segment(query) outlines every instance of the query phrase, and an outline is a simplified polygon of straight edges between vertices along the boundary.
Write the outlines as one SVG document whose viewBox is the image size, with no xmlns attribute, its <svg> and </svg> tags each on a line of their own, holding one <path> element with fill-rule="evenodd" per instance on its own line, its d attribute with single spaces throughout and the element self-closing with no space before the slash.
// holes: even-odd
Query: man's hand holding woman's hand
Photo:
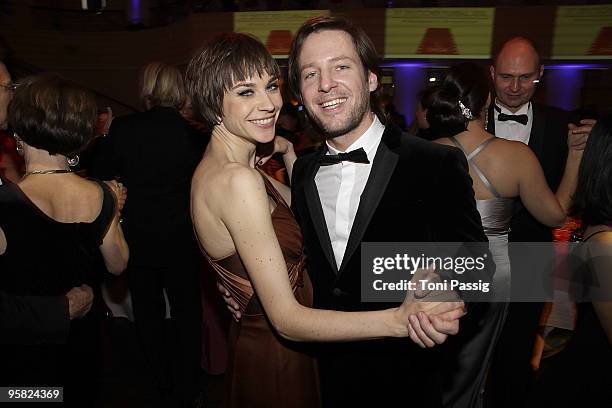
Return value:
<svg viewBox="0 0 612 408">
<path fill-rule="evenodd" d="M 593 119 L 582 119 L 578 125 L 571 123 L 568 124 L 568 135 L 567 139 L 568 145 L 570 152 L 579 152 L 581 153 L 584 149 L 589 135 L 597 121 Z"/>
<path fill-rule="evenodd" d="M 93 293 L 92 288 L 85 284 L 73 288 L 65 295 L 68 301 L 68 311 L 70 320 L 80 318 L 86 315 L 89 311 L 93 303 L 94 294 Z"/>
<path fill-rule="evenodd" d="M 115 180 L 105 181 L 105 182 L 111 189 L 115 195 L 117 199 L 117 212 L 121 212 L 125 204 L 127 197 L 127 189 L 122 183 Z"/>
<path fill-rule="evenodd" d="M 459 298 L 455 291 L 423 291 L 420 287 L 416 290 L 407 292 L 405 300 L 397 310 L 399 319 L 406 324 L 408 335 L 417 345 L 424 348 L 433 347 L 437 344 L 442 344 L 448 336 L 457 334 L 459 330 L 459 319 L 466 314 L 464 303 Z M 416 282 L 425 280 L 431 282 L 440 282 L 439 276 L 434 271 L 418 270 L 414 275 L 412 281 Z"/>
</svg>

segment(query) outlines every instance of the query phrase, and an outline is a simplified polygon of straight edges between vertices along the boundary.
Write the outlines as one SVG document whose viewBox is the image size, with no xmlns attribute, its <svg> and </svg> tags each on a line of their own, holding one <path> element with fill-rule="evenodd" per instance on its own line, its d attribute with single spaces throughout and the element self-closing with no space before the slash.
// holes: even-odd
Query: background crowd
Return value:
<svg viewBox="0 0 612 408">
<path fill-rule="evenodd" d="M 452 65 L 441 82 L 419 92 L 415 124 L 408 126 L 392 106 L 376 99 L 380 86 L 375 49 L 363 31 L 340 18 L 307 20 L 294 40 L 286 77 L 257 39 L 228 34 L 211 41 L 194 57 L 185 75 L 175 66 L 155 61 L 142 68 L 140 87 L 144 112 L 113 118 L 109 109 L 99 109 L 91 92 L 51 73 L 13 80 L 4 64 L 0 64 L 0 312 L 2 365 L 0 385 L 64 385 L 66 402 L 78 406 L 105 405 L 104 376 L 125 358 L 125 343 L 115 341 L 119 329 L 132 333 L 141 388 L 130 394 L 131 405 L 206 406 L 209 376 L 227 370 L 225 405 L 282 406 L 358 406 L 371 399 L 387 406 L 398 397 L 372 391 L 414 387 L 406 398 L 424 406 L 474 407 L 569 406 L 612 401 L 609 369 L 612 362 L 612 313 L 609 301 L 579 304 L 575 326 L 555 355 L 534 365 L 534 349 L 541 334 L 543 303 L 506 302 L 469 304 L 465 317 L 462 303 L 406 302 L 400 306 L 363 304 L 359 299 L 360 241 L 415 241 L 488 242 L 496 265 L 481 277 L 503 287 L 511 272 L 514 255 L 508 242 L 551 242 L 552 228 L 562 226 L 570 214 L 583 221 L 578 233 L 586 242 L 611 243 L 612 231 L 612 118 L 584 118 L 532 101 L 544 70 L 532 41 L 518 36 L 503 43 L 487 68 L 470 62 Z M 612 273 L 607 246 L 599 247 L 594 268 Z M 296 97 L 283 103 L 279 87 L 287 83 Z M 235 320 L 230 324 L 223 298 Z M 364 154 L 342 161 L 355 150 Z"/>
</svg>

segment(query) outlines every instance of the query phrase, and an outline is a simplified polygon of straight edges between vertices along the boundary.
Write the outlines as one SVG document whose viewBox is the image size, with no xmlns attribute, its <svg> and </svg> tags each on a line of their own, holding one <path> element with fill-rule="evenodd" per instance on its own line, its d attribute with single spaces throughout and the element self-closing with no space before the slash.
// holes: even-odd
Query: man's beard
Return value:
<svg viewBox="0 0 612 408">
<path fill-rule="evenodd" d="M 370 111 L 369 94 L 366 94 L 361 97 L 358 105 L 354 106 L 351 110 L 345 123 L 336 129 L 331 129 L 326 126 L 323 120 L 318 116 L 309 114 L 308 116 L 313 122 L 323 137 L 326 140 L 335 138 L 347 134 L 359 126 L 365 114 Z"/>
</svg>

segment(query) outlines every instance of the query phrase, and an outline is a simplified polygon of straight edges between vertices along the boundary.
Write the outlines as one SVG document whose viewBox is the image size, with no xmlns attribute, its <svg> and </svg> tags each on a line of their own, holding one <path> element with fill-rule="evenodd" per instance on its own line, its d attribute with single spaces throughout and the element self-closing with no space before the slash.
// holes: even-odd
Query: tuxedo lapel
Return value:
<svg viewBox="0 0 612 408">
<path fill-rule="evenodd" d="M 305 172 L 304 191 L 308 210 L 321 247 L 333 271 L 337 274 L 338 269 L 332 247 L 323 210 L 315 181 L 315 177 L 320 166 L 319 158 L 326 154 L 327 149 L 323 147 L 319 151 L 315 159 L 310 162 Z"/>
<path fill-rule="evenodd" d="M 537 104 L 532 103 L 532 125 L 529 142 L 529 146 L 540 160 L 541 161 L 544 146 L 546 130 L 546 121 L 544 112 L 540 108 Z"/>
<path fill-rule="evenodd" d="M 361 242 L 364 234 L 377 207 L 385 191 L 399 159 L 399 155 L 390 149 L 399 145 L 399 140 L 401 135 L 401 131 L 391 125 L 387 124 L 383 138 L 379 146 L 373 162 L 371 171 L 367 182 L 363 192 L 361 195 L 358 209 L 356 213 L 343 259 L 339 272 L 340 274 Z"/>
<path fill-rule="evenodd" d="M 491 134 L 495 135 L 495 120 L 493 103 L 489 106 L 488 113 L 487 126 L 486 128 L 487 132 L 491 133 Z"/>
</svg>

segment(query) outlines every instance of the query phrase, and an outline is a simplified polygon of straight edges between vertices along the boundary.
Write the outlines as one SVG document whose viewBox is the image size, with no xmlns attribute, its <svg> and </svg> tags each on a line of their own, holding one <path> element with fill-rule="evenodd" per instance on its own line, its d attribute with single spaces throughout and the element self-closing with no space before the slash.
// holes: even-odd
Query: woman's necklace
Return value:
<svg viewBox="0 0 612 408">
<path fill-rule="evenodd" d="M 74 171 L 70 169 L 53 169 L 51 170 L 36 170 L 30 171 L 25 173 L 22 178 L 24 178 L 30 175 L 39 174 L 56 174 L 67 173 L 71 173 Z"/>
</svg>

